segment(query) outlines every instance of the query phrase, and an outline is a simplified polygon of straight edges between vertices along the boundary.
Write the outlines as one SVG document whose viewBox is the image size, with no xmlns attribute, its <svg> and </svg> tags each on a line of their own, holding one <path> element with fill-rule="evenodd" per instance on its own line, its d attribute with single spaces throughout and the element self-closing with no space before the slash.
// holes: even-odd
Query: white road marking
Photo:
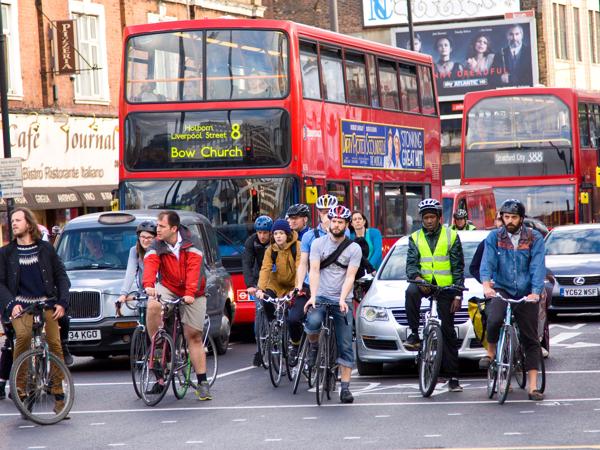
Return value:
<svg viewBox="0 0 600 450">
<path fill-rule="evenodd" d="M 268 438 L 264 440 L 266 441 L 264 442 L 278 442 L 283 440 L 280 438 Z"/>
<path fill-rule="evenodd" d="M 244 422 L 248 420 L 244 418 L 237 418 L 239 419 L 234 419 L 231 421 L 236 422 Z"/>
<path fill-rule="evenodd" d="M 124 446 L 127 444 L 123 443 L 111 443 L 107 445 L 113 447 L 120 446 Z"/>
<path fill-rule="evenodd" d="M 535 411 L 531 410 L 526 410 L 524 411 L 520 411 L 521 414 L 526 414 L 535 413 Z"/>
<path fill-rule="evenodd" d="M 163 424 L 173 424 L 178 422 L 175 420 L 164 420 L 160 422 Z"/>
<path fill-rule="evenodd" d="M 389 415 L 376 415 L 375 418 L 388 418 L 392 416 Z"/>
<path fill-rule="evenodd" d="M 36 426 L 34 425 L 23 425 L 19 426 L 20 429 L 33 428 Z M 18 414 L 13 414 L 16 415 Z"/>
<path fill-rule="evenodd" d="M 93 423 L 90 423 L 90 426 L 98 426 L 105 425 L 105 422 L 97 422 Z"/>
<path fill-rule="evenodd" d="M 425 435 L 423 436 L 429 438 L 436 437 L 441 437 L 441 434 L 427 434 L 429 435 Z"/>
<path fill-rule="evenodd" d="M 303 417 L 303 420 L 315 420 L 318 418 L 315 416 L 311 416 L 307 417 Z"/>
<path fill-rule="evenodd" d="M 600 430 L 585 430 L 582 432 L 587 433 L 600 433 Z"/>
<path fill-rule="evenodd" d="M 578 336 L 582 334 L 583 333 L 578 332 L 572 333 L 566 332 L 562 332 L 550 338 L 550 345 L 553 346 L 559 344 L 564 341 Z"/>
<path fill-rule="evenodd" d="M 28 447 L 28 449 L 44 449 L 48 447 L 45 446 L 32 446 Z"/>
<path fill-rule="evenodd" d="M 448 413 L 448 416 L 460 416 L 463 414 L 461 413 Z"/>
<path fill-rule="evenodd" d="M 585 326 L 585 323 L 578 323 L 580 324 L 570 325 L 554 324 L 550 324 L 549 327 L 550 329 L 559 328 L 570 330 L 576 330 L 581 328 Z"/>
<path fill-rule="evenodd" d="M 201 444 L 205 441 L 187 441 L 184 443 L 189 444 Z"/>
<path fill-rule="evenodd" d="M 509 436 L 514 436 L 521 435 L 524 433 L 518 432 L 507 432 L 503 433 L 504 435 Z"/>
<path fill-rule="evenodd" d="M 550 346 L 560 347 L 568 349 L 581 348 L 600 347 L 600 343 L 577 342 L 573 343 L 563 343 L 561 342 L 577 337 L 583 333 L 579 333 L 561 332 L 555 336 L 550 339 Z"/>
<path fill-rule="evenodd" d="M 347 436 L 342 439 L 347 440 L 357 440 L 362 438 L 358 436 L 357 436 Z"/>
</svg>

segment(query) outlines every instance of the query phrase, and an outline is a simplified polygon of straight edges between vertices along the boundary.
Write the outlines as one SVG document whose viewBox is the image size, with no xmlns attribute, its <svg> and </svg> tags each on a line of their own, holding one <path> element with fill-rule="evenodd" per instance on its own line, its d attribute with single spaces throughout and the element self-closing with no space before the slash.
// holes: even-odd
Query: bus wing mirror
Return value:
<svg viewBox="0 0 600 450">
<path fill-rule="evenodd" d="M 596 169 L 596 187 L 600 187 L 600 167 L 597 166 Z"/>
<path fill-rule="evenodd" d="M 316 186 L 306 186 L 305 191 L 305 195 L 306 203 L 309 204 L 315 204 L 317 200 L 318 196 L 318 191 Z"/>
</svg>

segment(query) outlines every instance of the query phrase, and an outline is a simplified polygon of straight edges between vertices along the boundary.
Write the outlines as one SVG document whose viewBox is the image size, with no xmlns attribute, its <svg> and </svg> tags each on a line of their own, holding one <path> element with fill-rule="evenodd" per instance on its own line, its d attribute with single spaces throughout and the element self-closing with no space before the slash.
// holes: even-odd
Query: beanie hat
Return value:
<svg viewBox="0 0 600 450">
<path fill-rule="evenodd" d="M 287 234 L 291 234 L 292 231 L 287 221 L 283 219 L 279 219 L 274 222 L 274 223 L 271 229 L 271 232 L 274 232 L 278 230 L 283 231 Z"/>
</svg>

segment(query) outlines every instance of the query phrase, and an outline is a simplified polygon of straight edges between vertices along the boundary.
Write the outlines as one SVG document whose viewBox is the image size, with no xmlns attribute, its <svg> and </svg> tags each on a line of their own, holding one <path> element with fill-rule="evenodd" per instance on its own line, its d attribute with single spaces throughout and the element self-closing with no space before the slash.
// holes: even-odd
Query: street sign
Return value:
<svg viewBox="0 0 600 450">
<path fill-rule="evenodd" d="M 13 158 L 6 158 L 0 159 L 0 198 L 18 198 L 23 197 L 22 158 L 18 157 Z"/>
</svg>

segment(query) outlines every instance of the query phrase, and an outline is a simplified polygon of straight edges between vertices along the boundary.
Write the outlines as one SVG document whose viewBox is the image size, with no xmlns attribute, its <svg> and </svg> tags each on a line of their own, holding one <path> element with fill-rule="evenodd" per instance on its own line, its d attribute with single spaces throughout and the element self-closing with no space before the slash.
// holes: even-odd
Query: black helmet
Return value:
<svg viewBox="0 0 600 450">
<path fill-rule="evenodd" d="M 155 222 L 153 221 L 143 221 L 137 226 L 136 231 L 138 235 L 142 232 L 147 232 L 155 236 L 156 236 L 157 232 L 156 231 L 157 227 Z"/>
<path fill-rule="evenodd" d="M 422 216 L 427 213 L 433 213 L 439 216 L 441 216 L 442 207 L 439 201 L 432 198 L 428 198 L 423 200 L 418 204 L 419 212 Z"/>
<path fill-rule="evenodd" d="M 305 217 L 309 217 L 310 215 L 310 211 L 309 207 L 305 204 L 294 204 L 289 207 L 286 213 L 287 218 L 288 217 L 296 216 Z"/>
<path fill-rule="evenodd" d="M 453 215 L 454 219 L 467 219 L 468 215 L 466 210 L 462 209 L 457 209 L 454 213 Z"/>
<path fill-rule="evenodd" d="M 525 207 L 522 202 L 516 199 L 508 199 L 503 202 L 499 212 L 502 214 L 506 213 L 509 214 L 515 214 L 525 218 Z"/>
</svg>

